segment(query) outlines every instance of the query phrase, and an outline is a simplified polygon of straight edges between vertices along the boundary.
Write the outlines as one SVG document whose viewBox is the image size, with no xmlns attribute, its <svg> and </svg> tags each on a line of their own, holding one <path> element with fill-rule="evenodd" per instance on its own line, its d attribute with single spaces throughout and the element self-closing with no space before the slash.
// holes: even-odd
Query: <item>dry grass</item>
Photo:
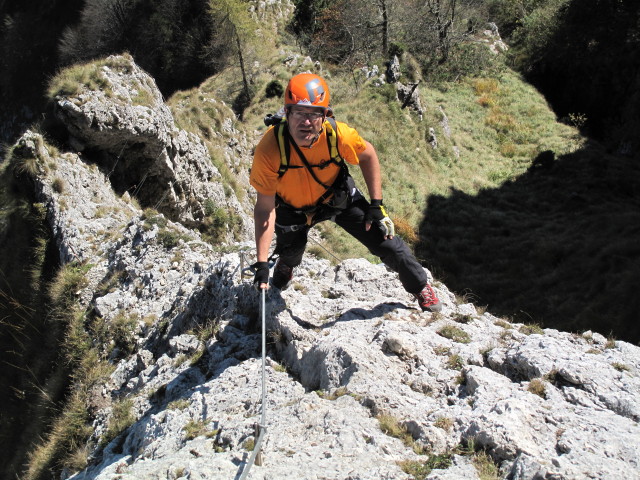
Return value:
<svg viewBox="0 0 640 480">
<path fill-rule="evenodd" d="M 93 430 L 91 425 L 87 406 L 91 389 L 95 385 L 105 381 L 112 371 L 114 367 L 101 358 L 93 344 L 85 328 L 86 312 L 77 305 L 76 294 L 86 283 L 86 274 L 91 265 L 71 264 L 61 269 L 49 288 L 49 295 L 52 301 L 55 321 L 65 326 L 65 331 L 61 349 L 64 355 L 63 368 L 58 368 L 53 376 L 48 379 L 48 384 L 70 381 L 72 386 L 62 409 L 51 421 L 51 428 L 45 439 L 30 451 L 24 476 L 25 480 L 34 480 L 43 478 L 52 470 L 57 471 L 66 468 L 76 471 L 85 467 L 90 449 L 89 438 Z"/>
<path fill-rule="evenodd" d="M 412 436 L 408 431 L 405 425 L 401 424 L 397 418 L 388 414 L 380 414 L 376 417 L 382 432 L 389 436 L 400 439 L 405 445 L 412 448 L 416 454 L 424 454 L 423 447 L 417 444 Z"/>
<path fill-rule="evenodd" d="M 84 394 L 80 391 L 74 391 L 61 415 L 55 419 L 50 433 L 45 440 L 32 451 L 29 456 L 27 468 L 23 477 L 26 480 L 32 480 L 44 478 L 49 469 L 57 464 L 65 466 L 79 468 L 86 466 L 86 456 L 83 460 L 77 453 L 79 450 L 86 451 L 86 443 L 89 436 L 92 432 L 92 428 L 88 423 L 88 417 Z M 64 461 L 66 457 L 70 462 Z"/>
<path fill-rule="evenodd" d="M 539 396 L 544 399 L 546 396 L 546 386 L 545 382 L 541 379 L 537 378 L 538 379 L 532 379 L 529 383 L 527 390 L 529 392 Z"/>
<path fill-rule="evenodd" d="M 53 77 L 49 83 L 47 93 L 48 97 L 52 99 L 58 96 L 74 96 L 80 93 L 83 89 L 94 90 L 100 90 L 108 97 L 112 97 L 113 93 L 109 82 L 102 72 L 102 67 L 107 67 L 127 73 L 131 71 L 133 58 L 129 54 L 125 54 L 119 57 L 105 58 L 82 64 L 78 64 L 62 69 Z M 141 92 L 138 94 L 148 100 L 145 93 Z M 147 105 L 151 103 L 143 103 Z"/>
<path fill-rule="evenodd" d="M 113 404 L 111 417 L 109 419 L 107 429 L 100 441 L 101 445 L 105 446 L 122 433 L 136 421 L 132 411 L 133 405 L 132 399 L 123 399 Z"/>
</svg>

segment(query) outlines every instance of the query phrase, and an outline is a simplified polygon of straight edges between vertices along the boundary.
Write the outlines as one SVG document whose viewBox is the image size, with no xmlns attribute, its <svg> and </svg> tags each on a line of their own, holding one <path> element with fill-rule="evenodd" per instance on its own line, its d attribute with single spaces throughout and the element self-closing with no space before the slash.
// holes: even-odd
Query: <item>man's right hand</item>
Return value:
<svg viewBox="0 0 640 480">
<path fill-rule="evenodd" d="M 264 289 L 268 288 L 269 270 L 269 262 L 257 262 L 251 265 L 251 269 L 254 273 L 254 285 L 259 289 Z"/>
</svg>

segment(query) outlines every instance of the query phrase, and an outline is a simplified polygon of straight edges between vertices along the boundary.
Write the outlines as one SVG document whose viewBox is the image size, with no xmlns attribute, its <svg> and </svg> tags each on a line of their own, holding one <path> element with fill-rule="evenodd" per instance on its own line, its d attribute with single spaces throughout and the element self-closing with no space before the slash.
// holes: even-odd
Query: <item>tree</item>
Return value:
<svg viewBox="0 0 640 480">
<path fill-rule="evenodd" d="M 66 29 L 60 42 L 60 55 L 64 64 L 87 60 L 128 51 L 139 65 L 154 76 L 161 91 L 166 97 L 176 90 L 193 87 L 215 72 L 219 66 L 208 48 L 213 32 L 211 17 L 208 13 L 208 0 L 87 0 L 82 12 L 80 22 L 76 25 Z"/>
<path fill-rule="evenodd" d="M 456 15 L 456 0 L 427 0 L 425 3 L 426 8 L 430 15 L 434 26 L 437 32 L 440 55 L 438 62 L 440 64 L 444 63 L 448 58 L 452 40 L 451 35 L 452 29 Z"/>
<path fill-rule="evenodd" d="M 434 64 L 440 65 L 446 62 L 452 45 L 461 39 L 458 34 L 457 15 L 457 0 L 411 0 L 402 3 L 403 9 L 402 16 L 404 27 L 403 42 L 407 45 L 410 51 L 421 59 L 421 63 L 428 65 Z"/>
<path fill-rule="evenodd" d="M 247 68 L 245 58 L 251 49 L 254 39 L 256 24 L 249 14 L 248 4 L 242 1 L 232 0 L 210 0 L 210 12 L 213 19 L 216 32 L 215 41 L 211 46 L 219 51 L 221 44 L 225 45 L 229 56 L 236 57 L 241 74 L 242 82 L 242 90 L 234 102 L 234 111 L 240 115 L 249 104 L 253 95 L 250 86 L 250 74 Z M 224 39 L 231 39 L 226 43 Z"/>
<path fill-rule="evenodd" d="M 582 113 L 586 120 L 582 126 L 585 132 L 599 139 L 611 142 L 611 147 L 631 154 L 640 151 L 638 111 L 640 107 L 640 4 L 635 0 L 621 0 L 605 2 L 598 0 L 544 0 L 524 18 L 512 36 L 515 64 L 546 96 L 560 118 Z"/>
<path fill-rule="evenodd" d="M 355 64 L 369 61 L 381 56 L 385 59 L 388 54 L 393 20 L 392 3 L 387 0 L 377 0 L 373 2 L 362 0 L 352 1 L 340 0 L 327 5 L 322 2 L 314 2 L 315 7 L 311 9 L 306 5 L 304 16 L 294 17 L 294 31 L 299 32 L 302 43 L 306 45 L 313 56 L 337 63 L 350 63 Z M 306 23 L 301 22 L 304 17 Z M 305 25 L 307 30 L 302 29 Z"/>
<path fill-rule="evenodd" d="M 295 9 L 292 20 L 288 27 L 291 31 L 305 48 L 309 48 L 313 36 L 321 27 L 320 17 L 322 13 L 331 3 L 329 0 L 294 0 Z"/>
<path fill-rule="evenodd" d="M 83 0 L 50 0 L 46 2 L 8 1 L 0 1 L 0 101 L 2 105 L 0 112 L 0 142 L 10 144 L 23 128 L 36 120 L 38 115 L 44 108 L 44 101 L 42 93 L 50 76 L 54 73 L 58 65 L 56 46 L 57 41 L 64 28 L 78 20 Z"/>
<path fill-rule="evenodd" d="M 385 57 L 389 54 L 389 14 L 386 0 L 378 0 L 378 6 L 380 10 L 382 18 L 381 26 L 382 40 L 382 52 Z"/>
</svg>

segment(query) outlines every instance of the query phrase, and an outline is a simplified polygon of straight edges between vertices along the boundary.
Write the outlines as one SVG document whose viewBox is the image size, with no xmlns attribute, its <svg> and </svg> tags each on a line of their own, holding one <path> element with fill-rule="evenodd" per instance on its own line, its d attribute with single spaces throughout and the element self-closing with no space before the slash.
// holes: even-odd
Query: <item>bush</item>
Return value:
<svg viewBox="0 0 640 480">
<path fill-rule="evenodd" d="M 80 21 L 65 31 L 60 40 L 59 54 L 63 62 L 67 64 L 78 61 L 84 61 L 128 50 L 132 52 L 137 63 L 154 77 L 161 91 L 166 97 L 176 90 L 189 88 L 198 84 L 225 65 L 231 39 L 225 36 L 223 30 L 214 28 L 214 23 L 209 11 L 209 2 L 205 0 L 189 0 L 180 2 L 161 0 L 154 2 L 130 1 L 108 2 L 91 0 L 84 2 Z"/>
<path fill-rule="evenodd" d="M 278 97 L 282 96 L 284 92 L 284 88 L 281 83 L 277 80 L 273 80 L 267 84 L 265 91 L 267 98 L 271 98 Z"/>
<path fill-rule="evenodd" d="M 388 51 L 390 57 L 396 56 L 399 58 L 402 56 L 405 50 L 405 46 L 400 43 L 392 42 L 389 46 Z"/>
<path fill-rule="evenodd" d="M 143 225 L 143 230 L 148 231 L 152 229 L 155 224 L 160 228 L 163 228 L 167 226 L 168 222 L 166 218 L 155 210 L 150 208 L 145 209 L 141 218 L 145 221 Z"/>
<path fill-rule="evenodd" d="M 48 292 L 51 299 L 56 306 L 62 311 L 67 310 L 73 302 L 78 292 L 87 286 L 88 282 L 86 275 L 89 270 L 93 265 L 89 264 L 84 264 L 73 262 L 60 269 L 55 278 L 49 286 Z"/>
<path fill-rule="evenodd" d="M 135 332 L 139 319 L 137 315 L 127 315 L 125 311 L 120 311 L 112 321 L 109 329 L 111 337 L 115 343 L 115 346 L 119 349 L 121 354 L 126 355 L 132 353 L 136 344 L 135 339 Z"/>
<path fill-rule="evenodd" d="M 191 240 L 191 238 L 174 230 L 167 228 L 163 228 L 157 233 L 158 240 L 166 249 L 170 249 L 174 248 L 179 245 L 181 240 L 187 242 Z"/>
<path fill-rule="evenodd" d="M 63 180 L 59 177 L 56 177 L 52 182 L 52 187 L 55 193 L 61 194 L 64 193 L 65 189 L 65 185 Z"/>
<path fill-rule="evenodd" d="M 232 104 L 232 108 L 235 114 L 241 119 L 242 119 L 244 111 L 249 107 L 253 98 L 254 94 L 253 92 L 248 92 L 243 89 L 235 98 Z"/>
<path fill-rule="evenodd" d="M 237 233 L 243 223 L 240 216 L 222 207 L 216 206 L 214 202 L 209 199 L 205 201 L 205 212 L 206 216 L 202 222 L 201 231 L 208 242 L 213 243 L 218 243 L 224 239 L 228 232 Z"/>
</svg>

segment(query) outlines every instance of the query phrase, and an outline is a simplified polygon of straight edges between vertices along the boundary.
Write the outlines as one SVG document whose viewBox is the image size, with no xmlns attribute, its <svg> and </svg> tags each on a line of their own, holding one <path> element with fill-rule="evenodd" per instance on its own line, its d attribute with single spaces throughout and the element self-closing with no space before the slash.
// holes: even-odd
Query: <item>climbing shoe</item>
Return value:
<svg viewBox="0 0 640 480">
<path fill-rule="evenodd" d="M 287 288 L 293 276 L 293 267 L 290 267 L 284 263 L 281 259 L 278 259 L 275 265 L 272 280 L 272 285 L 276 288 L 283 290 Z"/>
<path fill-rule="evenodd" d="M 420 293 L 414 295 L 418 302 L 422 311 L 437 312 L 442 311 L 442 305 L 435 293 L 432 287 L 427 283 L 423 289 Z"/>
</svg>

